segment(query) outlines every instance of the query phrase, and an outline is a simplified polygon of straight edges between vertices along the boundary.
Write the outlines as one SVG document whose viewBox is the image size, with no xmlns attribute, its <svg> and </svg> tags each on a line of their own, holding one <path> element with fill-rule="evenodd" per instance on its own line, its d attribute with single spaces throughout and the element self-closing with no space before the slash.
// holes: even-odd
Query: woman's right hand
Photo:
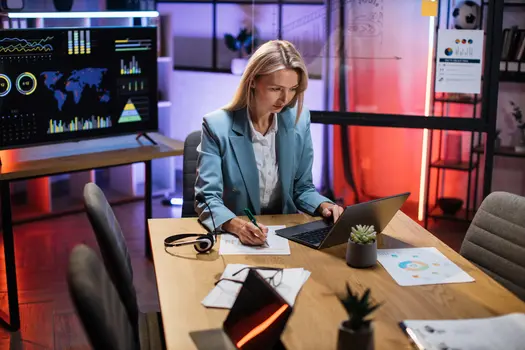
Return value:
<svg viewBox="0 0 525 350">
<path fill-rule="evenodd" d="M 240 240 L 243 244 L 248 245 L 252 245 L 256 246 L 264 244 L 267 238 L 268 229 L 264 224 L 258 223 L 260 229 L 251 222 L 236 217 L 226 223 L 223 224 L 222 227 L 225 231 L 235 234 Z"/>
</svg>

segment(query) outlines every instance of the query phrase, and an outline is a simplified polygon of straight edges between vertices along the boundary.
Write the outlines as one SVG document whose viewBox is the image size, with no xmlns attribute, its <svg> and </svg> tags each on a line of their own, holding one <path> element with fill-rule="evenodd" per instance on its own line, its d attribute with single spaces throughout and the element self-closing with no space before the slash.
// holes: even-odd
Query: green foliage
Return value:
<svg viewBox="0 0 525 350">
<path fill-rule="evenodd" d="M 354 331 L 358 331 L 365 327 L 369 327 L 371 320 L 365 318 L 382 305 L 381 303 L 373 305 L 369 300 L 370 292 L 370 288 L 366 289 L 362 297 L 360 299 L 356 292 L 356 294 L 353 293 L 348 283 L 347 286 L 347 295 L 339 298 L 340 301 L 346 310 L 348 315 L 348 319 L 344 325 Z"/>
<path fill-rule="evenodd" d="M 376 240 L 376 234 L 375 229 L 373 225 L 368 226 L 366 225 L 357 225 L 356 227 L 352 227 L 350 236 L 352 241 L 355 243 L 362 244 L 370 244 L 375 242 Z"/>
<path fill-rule="evenodd" d="M 513 107 L 513 111 L 512 114 L 513 116 L 516 121 L 518 128 L 522 130 L 525 130 L 525 121 L 523 121 L 523 116 L 521 108 L 515 103 L 512 101 L 510 101 L 511 106 Z"/>
<path fill-rule="evenodd" d="M 255 48 L 257 44 L 255 35 L 246 28 L 242 28 L 236 37 L 228 33 L 224 35 L 225 43 L 228 49 L 239 54 L 239 58 L 242 58 L 244 54 L 250 55 L 252 52 L 252 43 L 254 48 Z"/>
</svg>

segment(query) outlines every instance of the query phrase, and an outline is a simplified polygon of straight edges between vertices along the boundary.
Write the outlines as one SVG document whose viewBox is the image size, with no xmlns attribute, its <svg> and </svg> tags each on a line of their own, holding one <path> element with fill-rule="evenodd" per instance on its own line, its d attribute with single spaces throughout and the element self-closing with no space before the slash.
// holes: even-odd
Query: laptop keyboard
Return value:
<svg viewBox="0 0 525 350">
<path fill-rule="evenodd" d="M 332 227 L 328 226 L 329 227 L 324 227 L 316 230 L 305 232 L 291 236 L 295 239 L 314 245 L 319 245 L 324 239 Z"/>
</svg>

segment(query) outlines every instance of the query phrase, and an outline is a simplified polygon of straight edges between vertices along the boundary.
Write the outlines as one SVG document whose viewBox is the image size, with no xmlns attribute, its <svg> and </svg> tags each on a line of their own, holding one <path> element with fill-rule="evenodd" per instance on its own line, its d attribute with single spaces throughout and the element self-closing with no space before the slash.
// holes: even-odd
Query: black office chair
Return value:
<svg viewBox="0 0 525 350">
<path fill-rule="evenodd" d="M 78 315 L 93 349 L 139 350 L 140 346 L 133 328 L 129 320 L 128 314 L 114 285 L 108 275 L 102 263 L 93 250 L 85 245 L 78 245 L 73 250 L 70 256 L 67 274 L 67 280 L 70 295 Z"/>
<path fill-rule="evenodd" d="M 195 203 L 195 193 L 194 188 L 197 175 L 197 161 L 198 155 L 197 148 L 201 141 L 201 131 L 194 131 L 187 136 L 184 143 L 183 162 L 183 177 L 182 181 L 183 189 L 183 201 L 181 213 L 181 217 L 197 217 L 194 207 Z"/>
<path fill-rule="evenodd" d="M 94 231 L 106 269 L 118 292 L 129 316 L 130 322 L 137 334 L 141 334 L 141 338 L 149 340 L 149 349 L 161 349 L 165 348 L 161 316 L 159 312 L 141 313 L 138 307 L 136 291 L 133 282 L 133 273 L 131 261 L 125 240 L 119 223 L 102 190 L 95 183 L 87 183 L 84 188 L 84 205 L 90 222 Z"/>
</svg>

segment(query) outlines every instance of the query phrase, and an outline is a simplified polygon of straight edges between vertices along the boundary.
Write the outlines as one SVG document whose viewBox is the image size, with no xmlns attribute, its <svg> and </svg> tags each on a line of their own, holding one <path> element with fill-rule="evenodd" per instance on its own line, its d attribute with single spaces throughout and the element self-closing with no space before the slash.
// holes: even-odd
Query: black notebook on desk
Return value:
<svg viewBox="0 0 525 350">
<path fill-rule="evenodd" d="M 400 323 L 401 327 L 411 339 L 415 345 L 420 350 L 498 350 L 502 349 L 509 350 L 525 350 L 525 314 L 521 313 L 513 313 L 506 315 L 487 318 L 447 320 L 406 320 Z"/>
</svg>

